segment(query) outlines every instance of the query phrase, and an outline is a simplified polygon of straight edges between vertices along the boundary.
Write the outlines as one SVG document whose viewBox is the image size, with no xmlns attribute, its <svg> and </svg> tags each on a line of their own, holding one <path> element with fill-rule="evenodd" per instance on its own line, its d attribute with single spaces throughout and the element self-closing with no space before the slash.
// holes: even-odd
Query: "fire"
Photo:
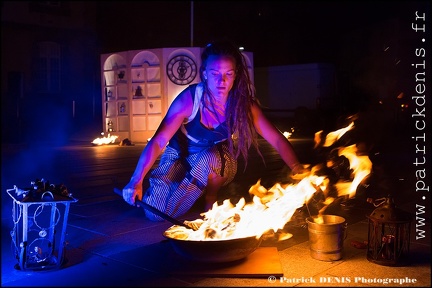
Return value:
<svg viewBox="0 0 432 288">
<path fill-rule="evenodd" d="M 345 133 L 354 128 L 354 122 L 351 122 L 348 126 L 329 133 L 327 134 L 323 147 L 328 147 L 332 145 L 344 135 Z M 317 133 L 320 134 L 323 132 L 321 131 L 317 132 L 316 135 L 317 137 Z"/>
<path fill-rule="evenodd" d="M 110 135 L 110 133 L 108 133 L 108 137 L 97 138 L 92 141 L 92 144 L 97 145 L 101 145 L 115 143 L 116 139 L 120 136 L 114 135 Z M 101 135 L 105 134 L 102 131 Z"/>
<path fill-rule="evenodd" d="M 292 132 L 284 131 L 283 133 L 284 137 L 288 139 L 289 138 L 291 137 L 293 133 Z"/>
<path fill-rule="evenodd" d="M 272 230 L 276 232 L 284 227 L 298 208 L 302 207 L 325 181 L 323 177 L 311 175 L 301 180 L 297 185 L 289 184 L 282 186 L 279 182 L 269 189 L 267 189 L 260 184 L 260 180 L 250 188 L 249 193 L 254 195 L 250 203 L 246 203 L 245 199 L 241 198 L 236 204 L 232 204 L 229 199 L 224 200 L 220 206 L 215 202 L 210 210 L 200 214 L 204 218 L 188 222 L 189 225 L 194 225 L 199 228 L 195 231 L 182 227 L 174 226 L 166 231 L 168 235 L 175 230 L 182 229 L 182 234 L 187 233 L 187 240 L 210 240 L 231 239 L 255 236 L 259 238 L 265 233 Z M 285 239 L 290 236 L 287 234 L 282 237 Z"/>
<path fill-rule="evenodd" d="M 372 164 L 367 155 L 358 155 L 356 144 L 351 146 L 338 148 L 338 156 L 347 158 L 349 162 L 350 181 L 339 181 L 334 185 L 338 195 L 330 195 L 330 181 L 328 176 L 319 175 L 323 168 L 323 164 L 312 167 L 309 172 L 302 175 L 302 179 L 298 179 L 297 183 L 286 184 L 276 183 L 269 189 L 262 186 L 260 180 L 248 190 L 253 200 L 247 203 L 243 197 L 235 204 L 231 203 L 229 199 L 224 200 L 220 206 L 216 201 L 210 210 L 200 214 L 204 218 L 184 222 L 190 226 L 194 226 L 197 229 L 189 229 L 185 227 L 174 225 L 165 232 L 167 236 L 175 238 L 180 234 L 182 240 L 224 240 L 254 236 L 258 238 L 269 231 L 278 232 L 290 221 L 297 209 L 301 208 L 310 201 L 313 196 L 320 192 L 325 197 L 321 202 L 322 208 L 318 210 L 318 215 L 310 216 L 318 223 L 322 222 L 322 216 L 326 208 L 335 201 L 336 197 L 354 197 L 357 187 L 361 182 L 371 171 Z M 346 127 L 330 133 L 327 136 L 323 146 L 328 147 L 334 144 L 344 134 L 353 128 L 354 124 L 352 123 Z M 287 233 L 278 240 L 284 240 L 290 238 L 293 234 Z M 332 163 L 329 161 L 325 164 L 331 168 Z"/>
<path fill-rule="evenodd" d="M 357 155 L 357 146 L 354 144 L 350 146 L 344 147 L 339 149 L 339 155 L 345 156 L 349 161 L 353 176 L 353 181 L 348 185 L 338 185 L 338 196 L 347 195 L 351 198 L 355 197 L 356 190 L 358 186 L 365 177 L 370 174 L 372 167 L 372 163 L 367 155 Z"/>
</svg>

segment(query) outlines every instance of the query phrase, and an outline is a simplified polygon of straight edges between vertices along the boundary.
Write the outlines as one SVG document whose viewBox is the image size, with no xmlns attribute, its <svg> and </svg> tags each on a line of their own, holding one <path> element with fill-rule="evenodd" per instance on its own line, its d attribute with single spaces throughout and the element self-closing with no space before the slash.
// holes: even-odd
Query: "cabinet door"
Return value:
<svg viewBox="0 0 432 288">
<path fill-rule="evenodd" d="M 122 83 L 117 85 L 117 89 L 118 99 L 128 99 L 128 88 L 127 83 Z"/>
<path fill-rule="evenodd" d="M 150 98 L 160 98 L 161 96 L 161 87 L 160 83 L 148 83 L 147 86 L 147 96 Z"/>
<path fill-rule="evenodd" d="M 130 124 L 129 126 L 130 121 L 128 116 L 122 116 L 117 118 L 118 124 L 118 132 L 129 132 L 130 128 Z"/>
<path fill-rule="evenodd" d="M 144 100 L 133 100 L 132 103 L 132 116 L 141 115 L 145 115 L 147 110 L 146 109 L 146 101 Z"/>
<path fill-rule="evenodd" d="M 132 83 L 144 83 L 145 81 L 145 69 L 141 67 L 137 67 L 139 68 L 131 68 L 131 77 Z"/>
<path fill-rule="evenodd" d="M 133 132 L 143 132 L 147 131 L 147 127 L 146 123 L 147 121 L 147 117 L 145 116 L 134 116 L 132 122 L 133 128 Z"/>
<path fill-rule="evenodd" d="M 148 100 L 147 101 L 147 108 L 148 114 L 161 114 L 162 110 L 161 109 L 161 100 L 159 99 L 150 99 Z"/>
<path fill-rule="evenodd" d="M 113 101 L 111 102 L 109 102 L 105 103 L 105 117 L 110 118 L 115 118 L 117 115 L 117 107 L 116 109 L 117 102 Z"/>
<path fill-rule="evenodd" d="M 159 126 L 162 119 L 161 115 L 149 115 L 148 118 L 148 130 L 152 131 L 156 131 L 158 127 Z"/>
</svg>

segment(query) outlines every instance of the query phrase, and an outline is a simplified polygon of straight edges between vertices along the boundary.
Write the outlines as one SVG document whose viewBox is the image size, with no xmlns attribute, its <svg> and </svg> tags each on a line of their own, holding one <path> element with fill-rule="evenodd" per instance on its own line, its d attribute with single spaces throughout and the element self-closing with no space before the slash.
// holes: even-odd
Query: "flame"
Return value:
<svg viewBox="0 0 432 288">
<path fill-rule="evenodd" d="M 259 238 L 265 233 L 272 230 L 276 232 L 284 227 L 291 218 L 297 209 L 304 205 L 324 182 L 324 177 L 320 176 L 310 175 L 301 180 L 298 184 L 288 184 L 283 187 L 280 183 L 276 183 L 273 187 L 267 189 L 260 184 L 260 180 L 250 188 L 249 193 L 254 195 L 250 203 L 246 203 L 245 199 L 241 198 L 236 204 L 232 204 L 229 199 L 224 200 L 220 206 L 215 202 L 210 210 L 200 215 L 204 218 L 189 222 L 199 227 L 196 231 L 175 225 L 172 227 L 172 231 L 184 228 L 181 234 L 188 233 L 187 240 L 210 240 L 231 239 L 255 236 Z M 291 237 L 291 234 L 287 233 L 279 237 L 283 240 Z M 170 228 L 165 232 L 170 234 Z"/>
<path fill-rule="evenodd" d="M 197 229 L 189 229 L 182 226 L 175 225 L 165 231 L 166 235 L 185 240 L 224 240 L 254 236 L 258 238 L 268 232 L 282 230 L 291 219 L 295 212 L 309 202 L 318 191 L 324 195 L 324 199 L 319 202 L 322 206 L 317 215 L 310 215 L 316 223 L 323 223 L 323 215 L 325 211 L 336 199 L 336 195 L 330 195 L 330 181 L 328 177 L 319 175 L 324 165 L 320 164 L 311 168 L 309 172 L 304 174 L 304 177 L 294 184 L 286 184 L 276 183 L 269 189 L 262 186 L 260 180 L 249 188 L 249 193 L 252 197 L 252 201 L 247 203 L 243 197 L 235 204 L 231 203 L 229 199 L 224 200 L 220 206 L 216 201 L 210 210 L 200 214 L 204 218 L 184 222 Z M 371 172 L 372 164 L 368 156 L 359 155 L 356 144 L 351 146 L 338 148 L 338 156 L 349 160 L 349 170 L 352 181 L 339 181 L 334 186 L 337 192 L 337 197 L 344 197 L 348 195 L 350 199 L 355 196 L 356 189 L 363 179 Z M 353 122 L 346 127 L 329 133 L 325 140 L 324 147 L 328 147 L 334 144 L 344 134 L 355 126 Z M 322 143 L 322 131 L 315 133 L 317 143 Z M 284 240 L 293 236 L 289 233 L 279 235 L 279 240 Z M 329 160 L 327 166 L 332 165 Z"/>
<path fill-rule="evenodd" d="M 115 140 L 120 136 L 114 135 L 110 135 L 110 133 L 108 133 L 108 137 L 97 138 L 92 141 L 92 144 L 97 145 L 102 145 L 106 144 L 115 143 Z M 102 131 L 101 135 L 105 134 Z"/>
<path fill-rule="evenodd" d="M 354 128 L 354 122 L 351 122 L 348 126 L 337 130 L 332 132 L 329 132 L 326 137 L 325 140 L 324 144 L 322 146 L 324 147 L 328 147 L 332 145 L 338 140 L 348 131 Z M 322 130 L 315 133 L 315 137 L 314 140 L 316 144 L 315 148 L 321 140 L 322 135 L 323 131 Z"/>
<path fill-rule="evenodd" d="M 288 139 L 289 138 L 292 136 L 294 129 L 295 128 L 291 128 L 291 132 L 285 131 L 283 133 L 284 137 Z"/>
<path fill-rule="evenodd" d="M 346 157 L 349 161 L 350 165 L 350 169 L 352 169 L 353 179 L 352 183 L 344 183 L 344 185 L 339 183 L 338 188 L 338 192 L 339 196 L 348 195 L 350 199 L 355 196 L 356 190 L 358 186 L 366 176 L 370 174 L 372 167 L 372 163 L 367 155 L 357 155 L 357 147 L 354 143 L 353 145 L 345 147 L 339 148 L 338 154 Z"/>
<path fill-rule="evenodd" d="M 352 172 L 353 180 L 352 182 L 338 182 L 336 185 L 338 192 L 338 196 L 348 195 L 350 199 L 355 196 L 355 193 L 358 186 L 365 177 L 370 174 L 372 167 L 372 163 L 367 155 L 359 155 L 357 147 L 354 143 L 352 146 L 342 147 L 338 148 L 338 156 L 345 156 L 349 161 Z M 348 126 L 328 133 L 322 146 L 325 147 L 330 147 L 346 133 L 354 128 L 354 122 L 351 122 Z M 323 131 L 322 130 L 315 133 L 314 141 L 315 143 L 315 148 L 317 148 L 319 144 L 323 142 L 322 139 L 322 135 Z"/>
</svg>

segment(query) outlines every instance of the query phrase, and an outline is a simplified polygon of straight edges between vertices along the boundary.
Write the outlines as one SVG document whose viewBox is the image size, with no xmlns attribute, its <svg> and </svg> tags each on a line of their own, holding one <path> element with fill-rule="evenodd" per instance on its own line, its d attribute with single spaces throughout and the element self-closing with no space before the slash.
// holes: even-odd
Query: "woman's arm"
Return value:
<svg viewBox="0 0 432 288">
<path fill-rule="evenodd" d="M 142 186 L 145 176 L 150 170 L 161 153 L 168 143 L 168 142 L 180 127 L 185 118 L 189 117 L 192 111 L 193 103 L 190 89 L 185 89 L 176 97 L 170 106 L 165 117 L 164 117 L 155 133 L 143 150 L 139 158 L 135 169 L 130 181 L 123 189 L 123 197 L 125 201 L 134 206 L 135 198 L 138 195 L 141 200 L 142 198 Z"/>
</svg>

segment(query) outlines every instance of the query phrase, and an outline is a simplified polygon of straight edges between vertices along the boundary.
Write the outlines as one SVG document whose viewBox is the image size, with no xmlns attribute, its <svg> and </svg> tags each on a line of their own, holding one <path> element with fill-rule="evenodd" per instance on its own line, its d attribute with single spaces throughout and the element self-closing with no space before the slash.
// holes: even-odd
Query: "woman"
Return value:
<svg viewBox="0 0 432 288">
<path fill-rule="evenodd" d="M 259 134 L 272 145 L 295 174 L 303 168 L 297 158 L 289 141 L 264 115 L 257 101 L 244 57 L 237 47 L 228 42 L 219 42 L 207 45 L 201 56 L 202 64 L 200 68 L 201 83 L 188 86 L 175 98 L 157 130 L 142 152 L 130 181 L 123 189 L 123 199 L 132 206 L 136 196 L 144 202 L 173 217 L 181 216 L 189 210 L 199 197 L 204 196 L 207 210 L 216 202 L 218 189 L 232 181 L 237 173 L 237 160 L 241 154 L 247 166 L 248 150 L 252 146 L 259 151 L 257 138 Z M 144 179 L 158 157 L 163 151 L 159 166 L 152 171 L 149 178 L 149 187 L 144 195 L 142 189 Z M 163 219 L 146 210 L 146 216 L 153 221 L 159 221 Z"/>
</svg>

